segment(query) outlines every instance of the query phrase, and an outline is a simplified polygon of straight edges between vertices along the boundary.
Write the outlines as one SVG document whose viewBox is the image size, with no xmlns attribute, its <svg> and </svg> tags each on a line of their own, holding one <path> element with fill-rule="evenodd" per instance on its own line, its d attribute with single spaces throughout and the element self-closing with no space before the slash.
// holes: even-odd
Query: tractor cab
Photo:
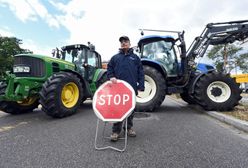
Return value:
<svg viewBox="0 0 248 168">
<path fill-rule="evenodd" d="M 92 81 L 95 73 L 97 69 L 101 69 L 102 67 L 101 62 L 101 58 L 100 54 L 95 51 L 94 48 L 92 48 L 88 46 L 80 44 L 76 45 L 70 45 L 62 47 L 60 52 L 61 52 L 60 56 L 59 58 L 64 60 L 75 64 L 76 71 L 80 73 L 84 78 L 85 79 L 90 82 Z"/>
<path fill-rule="evenodd" d="M 141 59 L 143 63 L 147 62 L 149 65 L 148 61 L 158 65 L 166 72 L 168 77 L 170 77 L 177 76 L 178 72 L 178 64 L 175 47 L 174 46 L 176 40 L 171 36 L 164 36 L 153 35 L 149 36 L 143 36 L 138 43 L 139 48 L 141 53 L 140 52 Z"/>
</svg>

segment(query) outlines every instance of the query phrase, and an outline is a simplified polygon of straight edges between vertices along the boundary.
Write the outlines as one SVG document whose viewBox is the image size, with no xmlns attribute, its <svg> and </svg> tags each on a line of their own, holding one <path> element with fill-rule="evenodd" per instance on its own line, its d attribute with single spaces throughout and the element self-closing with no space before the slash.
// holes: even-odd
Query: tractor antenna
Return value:
<svg viewBox="0 0 248 168">
<path fill-rule="evenodd" d="M 141 31 L 141 35 L 144 35 L 144 31 L 148 31 L 159 32 L 163 32 L 174 33 L 178 33 L 176 34 L 181 33 L 181 31 L 177 31 L 163 30 L 149 29 L 138 29 Z"/>
</svg>

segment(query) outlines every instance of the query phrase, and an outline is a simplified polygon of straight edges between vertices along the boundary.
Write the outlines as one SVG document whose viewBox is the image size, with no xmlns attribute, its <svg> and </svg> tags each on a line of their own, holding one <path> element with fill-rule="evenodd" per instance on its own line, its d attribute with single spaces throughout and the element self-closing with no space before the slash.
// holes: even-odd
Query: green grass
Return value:
<svg viewBox="0 0 248 168">
<path fill-rule="evenodd" d="M 248 102 L 240 102 L 240 104 L 233 109 L 235 110 L 228 112 L 223 112 L 223 113 L 234 117 L 238 119 L 248 121 Z"/>
</svg>

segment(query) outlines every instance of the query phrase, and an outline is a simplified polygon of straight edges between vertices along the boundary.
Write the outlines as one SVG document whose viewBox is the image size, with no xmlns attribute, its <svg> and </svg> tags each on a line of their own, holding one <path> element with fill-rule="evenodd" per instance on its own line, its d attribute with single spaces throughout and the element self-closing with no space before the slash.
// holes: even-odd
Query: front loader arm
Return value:
<svg viewBox="0 0 248 168">
<path fill-rule="evenodd" d="M 207 24 L 207 25 L 199 37 L 196 37 L 194 41 L 192 43 L 187 51 L 187 56 L 189 60 L 191 60 L 198 56 L 201 57 L 204 55 L 209 45 L 216 45 L 223 44 L 232 43 L 236 41 L 244 41 L 248 36 L 248 20 L 244 20 L 242 21 L 223 22 L 219 23 L 211 23 Z"/>
</svg>

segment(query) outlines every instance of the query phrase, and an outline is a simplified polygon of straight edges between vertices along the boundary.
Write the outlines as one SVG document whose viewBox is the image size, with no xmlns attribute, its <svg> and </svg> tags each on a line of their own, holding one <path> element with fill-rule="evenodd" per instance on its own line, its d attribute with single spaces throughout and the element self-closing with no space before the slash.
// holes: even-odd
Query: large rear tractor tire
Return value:
<svg viewBox="0 0 248 168">
<path fill-rule="evenodd" d="M 42 88 L 40 92 L 40 102 L 42 106 L 42 111 L 43 111 L 48 115 L 55 118 L 61 118 L 74 114 L 77 110 L 80 105 L 81 102 L 83 97 L 83 90 L 82 85 L 79 78 L 75 75 L 71 73 L 67 72 L 60 72 L 56 74 L 55 74 L 48 78 L 48 80 L 44 83 Z"/>
<path fill-rule="evenodd" d="M 195 86 L 195 92 L 194 96 L 197 101 L 198 104 L 202 106 L 205 110 L 225 111 L 229 111 L 233 109 L 238 103 L 241 98 L 240 93 L 241 95 L 241 89 L 239 88 L 239 84 L 236 83 L 235 80 L 228 75 L 220 73 L 214 72 L 212 72 L 202 76 L 197 82 Z"/>
<path fill-rule="evenodd" d="M 135 111 L 144 112 L 151 112 L 153 111 L 161 105 L 165 98 L 166 92 L 166 83 L 164 78 L 160 72 L 154 68 L 149 66 L 143 66 L 145 77 L 145 90 L 144 92 L 140 92 L 136 97 L 136 106 Z"/>
<path fill-rule="evenodd" d="M 28 98 L 22 101 L 16 101 L 18 102 L 12 101 L 0 101 L 0 110 L 6 113 L 13 114 L 21 114 L 31 112 L 36 108 L 37 108 L 39 104 L 38 99 L 37 97 L 30 97 L 32 98 Z M 6 90 L 7 86 L 5 83 L 1 83 L 0 86 L 0 95 L 4 95 Z"/>
</svg>

